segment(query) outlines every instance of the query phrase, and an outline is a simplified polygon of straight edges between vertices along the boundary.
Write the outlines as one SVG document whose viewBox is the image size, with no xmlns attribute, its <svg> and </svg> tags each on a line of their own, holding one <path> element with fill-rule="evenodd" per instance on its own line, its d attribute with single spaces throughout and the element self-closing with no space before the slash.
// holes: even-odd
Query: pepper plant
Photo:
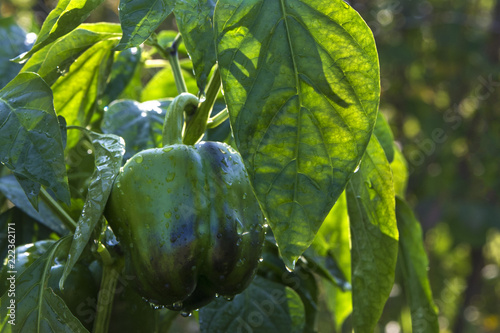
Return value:
<svg viewBox="0 0 500 333">
<path fill-rule="evenodd" d="M 396 273 L 401 274 L 415 332 L 438 332 L 437 315 L 427 278 L 427 263 L 420 227 L 404 198 L 407 176 L 406 164 L 379 109 L 380 87 L 378 56 L 372 33 L 358 13 L 342 0 L 161 0 L 120 0 L 119 23 L 84 23 L 91 12 L 105 0 L 60 0 L 45 20 L 35 40 L 10 18 L 0 18 L 1 58 L 0 133 L 2 232 L 16 236 L 1 239 L 4 263 L 0 317 L 1 332 L 168 331 L 178 314 L 198 320 L 201 332 L 311 332 L 352 326 L 355 332 L 373 332 L 393 286 Z M 84 262 L 100 292 L 89 292 L 88 300 L 76 302 L 63 292 Z M 54 240 L 21 269 L 14 247 L 46 239 Z M 161 25 L 172 13 L 179 32 L 163 30 Z M 65 266 L 57 284 L 53 284 L 53 265 Z"/>
</svg>

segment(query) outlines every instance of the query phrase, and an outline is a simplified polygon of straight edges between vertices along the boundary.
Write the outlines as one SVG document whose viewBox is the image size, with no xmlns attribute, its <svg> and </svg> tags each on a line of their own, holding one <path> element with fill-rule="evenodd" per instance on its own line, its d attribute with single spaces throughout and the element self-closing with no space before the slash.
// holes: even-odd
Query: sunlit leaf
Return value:
<svg viewBox="0 0 500 333">
<path fill-rule="evenodd" d="M 347 205 L 345 192 L 339 198 L 326 218 L 313 241 L 312 246 L 320 255 L 327 256 L 331 253 L 334 255 L 338 267 L 349 284 L 351 283 L 351 258 L 350 245 L 349 218 L 347 212 Z M 346 290 L 342 291 L 338 286 L 325 285 L 327 296 L 326 298 L 328 307 L 334 314 L 335 321 L 337 330 L 339 330 L 344 321 L 352 311 L 352 294 L 350 290 Z"/>
<path fill-rule="evenodd" d="M 412 331 L 415 333 L 428 333 L 439 332 L 439 326 L 437 314 L 437 310 L 432 297 L 432 293 L 427 275 L 428 263 L 427 256 L 423 244 L 422 230 L 418 221 L 415 217 L 411 209 L 403 199 L 396 197 L 396 214 L 399 233 L 400 237 L 399 248 L 400 248 L 398 264 L 402 269 L 404 279 L 403 280 L 406 295 L 407 295 L 411 311 L 412 325 Z"/>
<path fill-rule="evenodd" d="M 218 61 L 235 142 L 244 160 L 257 196 L 268 219 L 286 264 L 292 268 L 296 259 L 309 245 L 358 164 L 368 143 L 376 118 L 379 99 L 379 71 L 377 53 L 373 37 L 368 27 L 355 10 L 341 0 L 247 0 L 219 0 L 214 15 Z"/>
<path fill-rule="evenodd" d="M 26 60 L 36 52 L 45 46 L 55 41 L 59 38 L 70 32 L 86 20 L 86 19 L 95 8 L 101 4 L 104 0 L 61 0 L 57 3 L 57 7 L 51 11 L 45 20 L 39 33 L 34 46 L 30 51 L 20 56 L 18 60 Z"/>
<path fill-rule="evenodd" d="M 156 100 L 171 97 L 175 98 L 178 94 L 176 88 L 174 76 L 170 65 L 166 65 L 165 68 L 156 73 L 143 89 L 141 93 L 141 100 L 144 101 Z M 189 70 L 182 68 L 182 72 L 189 93 L 196 95 L 198 91 L 198 89 L 195 78 Z"/>
<path fill-rule="evenodd" d="M 25 64 L 22 70 L 36 72 L 51 86 L 61 75 L 65 75 L 75 60 L 84 52 L 95 44 L 101 41 L 111 39 L 118 40 L 121 36 L 121 30 L 119 25 L 108 23 L 100 23 L 96 24 L 82 24 L 76 29 L 61 38 L 55 43 L 45 46 L 33 55 Z"/>
<path fill-rule="evenodd" d="M 183 37 L 183 40 L 191 59 L 193 62 L 194 71 L 196 76 L 198 89 L 203 93 L 210 72 L 216 60 L 215 47 L 213 28 L 213 14 L 216 1 L 212 0 L 183 0 L 176 3 L 174 11 L 176 22 Z"/>
<path fill-rule="evenodd" d="M 368 146 L 359 169 L 352 177 L 346 191 L 351 233 L 352 249 L 353 327 L 356 332 L 373 332 L 379 318 L 393 286 L 398 249 L 398 233 L 395 212 L 395 197 L 391 170 L 385 154 L 377 139 L 373 136 Z"/>
<path fill-rule="evenodd" d="M 111 59 L 112 49 L 118 41 L 116 40 L 105 40 L 96 43 L 84 52 L 70 68 L 69 72 L 62 76 L 51 86 L 54 94 L 54 104 L 57 114 L 64 116 L 68 125 L 88 126 L 97 105 L 97 98 L 104 90 Z M 68 134 L 68 146 L 73 147 L 78 140 L 80 133 L 71 130 Z"/>
<path fill-rule="evenodd" d="M 390 164 L 394 158 L 394 142 L 393 144 L 394 138 L 391 129 L 385 118 L 383 114 L 379 112 L 377 118 L 376 125 L 375 123 L 374 133 L 383 149 Z"/>
<path fill-rule="evenodd" d="M 397 146 L 394 146 L 394 159 L 391 163 L 391 167 L 393 175 L 394 186 L 395 192 L 400 197 L 404 198 L 406 194 L 406 189 L 409 175 L 408 172 L 407 163 L 403 155 Z"/>
<path fill-rule="evenodd" d="M 123 36 L 117 48 L 119 50 L 123 50 L 132 47 L 137 47 L 145 41 L 158 27 L 173 10 L 176 0 L 120 0 L 119 11 L 120 20 L 123 32 Z"/>
</svg>

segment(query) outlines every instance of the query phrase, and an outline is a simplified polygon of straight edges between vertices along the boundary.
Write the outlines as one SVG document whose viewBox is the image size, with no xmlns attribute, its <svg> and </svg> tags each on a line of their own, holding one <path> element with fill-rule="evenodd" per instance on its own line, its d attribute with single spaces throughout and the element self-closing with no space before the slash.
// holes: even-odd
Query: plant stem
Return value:
<svg viewBox="0 0 500 333">
<path fill-rule="evenodd" d="M 206 127 L 209 129 L 214 128 L 218 126 L 224 122 L 229 116 L 227 108 L 225 108 L 213 117 L 212 117 L 208 119 Z"/>
<path fill-rule="evenodd" d="M 182 93 L 175 98 L 169 106 L 166 113 L 162 135 L 162 142 L 164 147 L 175 144 L 181 144 L 184 130 L 184 111 L 189 111 L 189 109 L 196 109 L 198 105 L 199 101 L 197 97 L 188 93 Z"/>
<path fill-rule="evenodd" d="M 178 94 L 184 93 L 188 91 L 184 78 L 182 74 L 182 70 L 180 66 L 178 55 L 178 45 L 182 42 L 182 37 L 180 33 L 179 33 L 174 40 L 171 45 L 171 46 L 166 49 L 159 45 L 156 40 L 150 40 L 150 42 L 162 55 L 162 56 L 168 60 L 170 64 L 172 69 L 177 90 Z"/>
<path fill-rule="evenodd" d="M 66 227 L 72 232 L 76 231 L 77 224 L 71 217 L 52 197 L 42 186 L 41 189 L 40 194 L 42 199 L 51 209 L 61 220 Z"/>
<path fill-rule="evenodd" d="M 186 127 L 185 135 L 183 139 L 184 143 L 189 145 L 194 144 L 202 138 L 205 132 L 210 113 L 221 88 L 221 81 L 220 72 L 217 65 L 207 87 L 206 99 L 199 107 L 196 112 L 188 121 Z"/>
<path fill-rule="evenodd" d="M 120 271 L 123 265 L 123 261 L 121 260 L 111 264 L 109 262 L 104 254 L 103 259 L 103 272 L 101 282 L 101 287 L 99 293 L 93 332 L 96 333 L 107 333 L 108 331 L 115 291 Z"/>
</svg>

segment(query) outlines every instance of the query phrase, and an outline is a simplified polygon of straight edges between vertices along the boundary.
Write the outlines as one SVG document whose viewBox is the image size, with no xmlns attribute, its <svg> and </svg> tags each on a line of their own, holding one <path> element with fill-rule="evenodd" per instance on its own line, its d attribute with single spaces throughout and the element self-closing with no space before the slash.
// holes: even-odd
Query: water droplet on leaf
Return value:
<svg viewBox="0 0 500 333">
<path fill-rule="evenodd" d="M 175 302 L 172 304 L 172 308 L 175 310 L 177 310 L 177 311 L 182 309 L 183 305 L 182 301 L 177 301 L 179 302 Z"/>
<path fill-rule="evenodd" d="M 181 316 L 185 317 L 189 317 L 193 314 L 191 312 L 183 311 L 179 314 L 181 314 Z"/>
</svg>

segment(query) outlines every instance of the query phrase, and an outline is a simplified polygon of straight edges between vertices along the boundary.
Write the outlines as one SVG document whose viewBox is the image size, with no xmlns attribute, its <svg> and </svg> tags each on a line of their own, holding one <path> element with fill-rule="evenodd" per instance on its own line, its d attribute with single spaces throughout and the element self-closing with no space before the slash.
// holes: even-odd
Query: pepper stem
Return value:
<svg viewBox="0 0 500 333">
<path fill-rule="evenodd" d="M 181 34 L 179 33 L 174 40 L 171 45 L 167 50 L 168 54 L 168 60 L 170 63 L 172 69 L 177 90 L 179 94 L 183 93 L 188 91 L 182 72 L 179 61 L 178 52 L 178 46 L 182 40 Z"/>
<path fill-rule="evenodd" d="M 119 273 L 123 266 L 123 260 L 111 261 L 105 256 L 110 254 L 106 251 L 102 251 L 106 254 L 103 258 L 103 272 L 101 282 L 101 287 L 98 296 L 98 300 L 93 332 L 96 333 L 104 333 L 108 332 L 109 325 L 116 286 L 118 281 Z"/>
<path fill-rule="evenodd" d="M 167 109 L 162 134 L 162 142 L 164 147 L 175 144 L 182 144 L 182 141 L 184 129 L 184 112 L 193 113 L 188 109 L 197 109 L 199 101 L 197 97 L 189 93 L 182 93 L 174 99 Z"/>
<path fill-rule="evenodd" d="M 229 109 L 225 108 L 214 116 L 214 117 L 209 118 L 207 122 L 207 127 L 208 129 L 215 128 L 224 122 L 229 116 L 228 110 Z"/>
<path fill-rule="evenodd" d="M 178 55 L 178 47 L 182 41 L 182 37 L 180 32 L 175 38 L 171 45 L 165 49 L 157 41 L 155 35 L 150 37 L 147 41 L 149 45 L 153 46 L 160 52 L 163 57 L 169 61 L 173 74 L 178 94 L 180 94 L 188 91 L 184 78 L 182 74 L 182 70 L 180 66 Z"/>
<path fill-rule="evenodd" d="M 208 84 L 207 88 L 206 99 L 200 105 L 197 111 L 187 122 L 185 134 L 183 142 L 188 145 L 191 145 L 196 143 L 203 137 L 211 111 L 221 88 L 221 81 L 220 72 L 216 64 L 214 72 Z"/>
</svg>

